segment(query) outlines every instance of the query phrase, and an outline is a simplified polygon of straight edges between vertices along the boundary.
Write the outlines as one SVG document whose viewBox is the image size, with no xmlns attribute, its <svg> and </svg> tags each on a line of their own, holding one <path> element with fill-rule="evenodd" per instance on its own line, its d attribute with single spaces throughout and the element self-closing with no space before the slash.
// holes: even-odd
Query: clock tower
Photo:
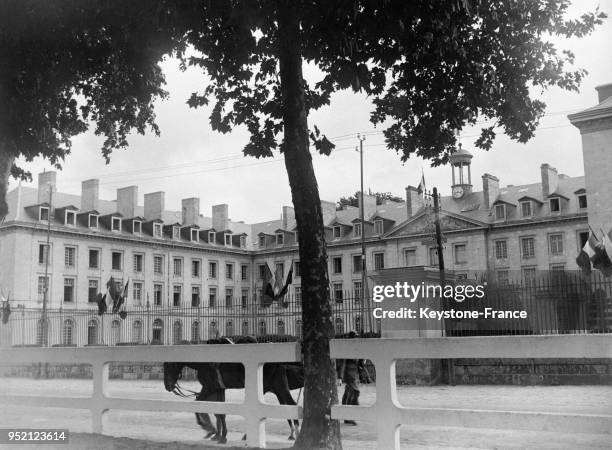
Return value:
<svg viewBox="0 0 612 450">
<path fill-rule="evenodd" d="M 454 199 L 459 199 L 472 192 L 471 173 L 471 160 L 473 156 L 471 153 L 461 148 L 461 144 L 459 144 L 459 150 L 451 155 L 450 155 L 449 160 L 452 170 L 452 195 Z"/>
</svg>

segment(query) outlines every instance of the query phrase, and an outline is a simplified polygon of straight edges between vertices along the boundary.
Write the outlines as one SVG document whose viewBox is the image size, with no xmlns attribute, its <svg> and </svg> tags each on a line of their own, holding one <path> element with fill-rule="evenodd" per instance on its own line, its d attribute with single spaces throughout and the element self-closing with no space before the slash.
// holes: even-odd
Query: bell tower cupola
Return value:
<svg viewBox="0 0 612 450">
<path fill-rule="evenodd" d="M 462 198 L 463 196 L 472 192 L 471 171 L 471 160 L 473 156 L 471 153 L 461 148 L 461 144 L 459 144 L 459 150 L 449 156 L 449 160 L 452 170 L 452 192 L 453 198 L 458 199 Z"/>
</svg>

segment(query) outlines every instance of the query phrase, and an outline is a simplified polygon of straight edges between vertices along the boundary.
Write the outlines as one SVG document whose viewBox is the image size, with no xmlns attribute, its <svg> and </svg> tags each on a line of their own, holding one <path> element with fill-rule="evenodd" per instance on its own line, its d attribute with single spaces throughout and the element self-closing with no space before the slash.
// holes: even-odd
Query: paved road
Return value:
<svg viewBox="0 0 612 450">
<path fill-rule="evenodd" d="M 565 386 L 543 387 L 493 386 L 457 386 L 453 387 L 401 387 L 398 392 L 401 404 L 414 406 L 572 413 L 612 415 L 612 386 Z M 512 448 L 585 449 L 592 448 L 611 449 L 612 435 L 575 434 L 467 428 L 403 426 L 401 430 L 402 448 L 412 449 L 439 448 Z M 192 414 L 121 411 L 110 411 L 105 418 L 105 433 L 116 438 L 87 435 L 76 435 L 73 448 L 159 448 L 192 449 L 194 444 L 202 444 L 203 433 L 196 424 Z M 5 405 L 0 408 L 0 422 L 3 427 L 69 428 L 73 433 L 89 433 L 91 424 L 88 411 L 42 408 L 18 407 Z M 13 394 L 86 396 L 91 394 L 91 380 L 64 379 L 60 380 L 38 380 L 11 378 L 0 378 L 0 392 Z M 164 390 L 161 381 L 133 381 L 111 380 L 109 392 L 111 396 L 151 399 L 175 399 Z M 365 422 L 356 427 L 342 425 L 344 449 L 374 449 L 376 437 L 374 424 Z M 268 420 L 266 424 L 268 444 L 270 448 L 287 448 L 291 443 L 287 441 L 288 427 L 284 420 Z M 241 441 L 244 420 L 237 416 L 228 416 L 229 444 L 239 447 L 246 445 Z M 374 404 L 375 396 L 374 386 L 363 386 L 362 405 Z M 228 401 L 239 401 L 244 397 L 241 390 L 227 390 Z M 275 398 L 267 393 L 265 400 L 276 404 Z M 186 382 L 184 387 L 196 389 L 198 385 Z"/>
</svg>

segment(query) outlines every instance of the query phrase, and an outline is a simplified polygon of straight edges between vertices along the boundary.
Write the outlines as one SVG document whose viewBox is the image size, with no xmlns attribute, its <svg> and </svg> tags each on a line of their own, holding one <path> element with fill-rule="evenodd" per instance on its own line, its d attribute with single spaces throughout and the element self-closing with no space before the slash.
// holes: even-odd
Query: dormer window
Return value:
<svg viewBox="0 0 612 450">
<path fill-rule="evenodd" d="M 117 217 L 112 217 L 111 225 L 111 229 L 114 231 L 121 231 L 121 219 Z"/>
<path fill-rule="evenodd" d="M 240 247 L 242 248 L 246 248 L 246 236 L 242 235 L 241 237 L 240 235 Z"/>
<path fill-rule="evenodd" d="M 94 214 L 89 214 L 88 219 L 88 224 L 89 228 L 98 228 L 98 216 Z"/>
<path fill-rule="evenodd" d="M 65 214 L 65 225 L 74 226 L 76 223 L 76 215 L 74 211 L 66 211 Z"/>
<path fill-rule="evenodd" d="M 499 204 L 495 206 L 495 219 L 498 220 L 505 220 L 506 218 L 506 205 L 502 204 Z"/>
<path fill-rule="evenodd" d="M 587 198 L 586 194 L 580 194 L 582 195 L 578 195 L 578 201 L 579 207 L 580 209 L 584 209 L 587 208 Z"/>
<path fill-rule="evenodd" d="M 172 238 L 175 240 L 180 240 L 180 228 L 177 226 L 173 226 L 172 229 Z"/>
<path fill-rule="evenodd" d="M 522 217 L 531 217 L 532 215 L 532 202 L 530 201 L 525 201 L 521 202 L 521 213 Z"/>
<path fill-rule="evenodd" d="M 212 244 L 214 244 L 216 239 L 216 233 L 212 231 L 211 230 L 208 234 L 208 242 Z"/>
<path fill-rule="evenodd" d="M 560 212 L 560 199 L 558 198 L 554 198 L 550 199 L 550 209 L 551 213 L 555 213 Z"/>
<path fill-rule="evenodd" d="M 162 224 L 160 223 L 154 223 L 153 226 L 153 236 L 156 238 L 162 238 Z"/>
<path fill-rule="evenodd" d="M 354 234 L 356 237 L 360 237 L 362 233 L 362 224 L 360 223 L 356 223 L 353 228 Z"/>
<path fill-rule="evenodd" d="M 374 221 L 374 230 L 375 234 L 382 234 L 383 232 L 383 221 L 381 220 L 378 220 Z"/>
<path fill-rule="evenodd" d="M 141 233 L 142 228 L 142 224 L 141 221 L 133 221 L 133 233 Z"/>
<path fill-rule="evenodd" d="M 334 226 L 333 229 L 333 238 L 340 238 L 341 236 L 341 227 L 339 226 Z"/>
<path fill-rule="evenodd" d="M 232 244 L 231 239 L 231 234 L 227 233 L 225 233 L 224 236 L 224 240 L 225 246 L 231 247 Z"/>
<path fill-rule="evenodd" d="M 198 230 L 193 228 L 191 228 L 190 231 L 190 238 L 192 242 L 198 242 L 199 240 Z"/>
<path fill-rule="evenodd" d="M 276 244 L 279 245 L 283 245 L 284 241 L 284 237 L 283 233 L 280 233 L 276 234 Z"/>
<path fill-rule="evenodd" d="M 48 221 L 49 219 L 49 208 L 47 207 L 40 207 L 39 212 L 39 220 L 44 221 Z"/>
<path fill-rule="evenodd" d="M 258 243 L 258 245 L 260 248 L 264 248 L 265 246 L 265 236 L 261 235 L 263 236 L 259 236 Z"/>
</svg>

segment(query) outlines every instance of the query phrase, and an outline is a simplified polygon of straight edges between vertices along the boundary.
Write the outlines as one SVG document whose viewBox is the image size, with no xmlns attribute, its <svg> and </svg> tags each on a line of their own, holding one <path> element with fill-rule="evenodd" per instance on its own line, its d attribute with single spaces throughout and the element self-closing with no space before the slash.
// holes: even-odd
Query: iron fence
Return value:
<svg viewBox="0 0 612 450">
<path fill-rule="evenodd" d="M 66 307 L 47 310 L 47 339 L 45 340 L 41 310 L 15 307 L 6 324 L 0 324 L 0 337 L 3 345 L 24 346 L 40 346 L 46 341 L 49 346 L 124 345 L 133 344 L 180 344 L 197 343 L 222 336 L 250 335 L 266 341 L 282 341 L 300 339 L 302 334 L 301 298 L 288 295 L 283 299 L 266 306 L 258 302 L 248 302 L 243 298 L 226 298 L 224 304 L 164 306 L 158 305 L 128 305 L 123 314 L 110 314 L 98 315 L 97 305 L 93 302 L 85 308 Z M 556 271 L 536 272 L 497 272 L 474 274 L 468 279 L 455 280 L 455 284 L 483 284 L 486 296 L 478 301 L 446 301 L 444 308 L 482 310 L 486 307 L 501 310 L 524 310 L 528 315 L 523 319 L 461 319 L 444 321 L 444 332 L 448 336 L 555 334 L 612 333 L 612 280 L 596 272 L 587 277 L 577 272 Z M 371 337 L 379 336 L 385 325 L 373 317 L 373 304 L 349 291 L 335 291 L 332 300 L 332 319 L 336 336 L 340 337 L 352 331 Z"/>
</svg>

